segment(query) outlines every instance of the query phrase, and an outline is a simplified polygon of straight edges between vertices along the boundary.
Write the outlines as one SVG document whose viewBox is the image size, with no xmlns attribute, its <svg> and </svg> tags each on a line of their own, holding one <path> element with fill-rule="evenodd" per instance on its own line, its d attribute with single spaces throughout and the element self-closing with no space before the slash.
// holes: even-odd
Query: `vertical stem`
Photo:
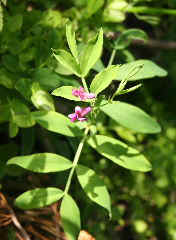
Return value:
<svg viewBox="0 0 176 240">
<path fill-rule="evenodd" d="M 116 54 L 116 51 L 118 50 L 114 49 L 113 50 L 111 54 L 110 61 L 109 59 L 108 68 L 111 64 L 112 65 L 113 62 Z"/>
<path fill-rule="evenodd" d="M 89 133 L 89 129 L 88 127 L 85 129 L 84 136 L 79 144 L 79 145 L 76 152 L 73 162 L 73 165 L 71 170 L 70 171 L 68 179 L 66 185 L 64 192 L 66 194 L 68 193 L 70 186 L 71 182 L 74 172 L 79 160 L 84 144 L 87 137 L 88 131 Z"/>
<path fill-rule="evenodd" d="M 87 93 L 88 92 L 89 94 L 89 91 L 84 77 L 81 78 L 83 86 Z"/>
</svg>

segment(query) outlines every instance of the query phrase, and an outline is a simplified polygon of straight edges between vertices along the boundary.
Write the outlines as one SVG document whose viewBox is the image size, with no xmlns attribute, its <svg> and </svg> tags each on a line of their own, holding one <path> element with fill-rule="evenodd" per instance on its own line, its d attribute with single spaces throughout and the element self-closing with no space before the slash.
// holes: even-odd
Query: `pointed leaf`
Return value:
<svg viewBox="0 0 176 240">
<path fill-rule="evenodd" d="M 27 191 L 22 194 L 16 198 L 15 203 L 15 205 L 19 207 L 20 208 L 27 210 L 27 209 L 31 209 L 40 208 L 51 204 L 57 201 L 62 198 L 63 194 L 63 191 L 57 188 L 51 187 L 47 188 L 37 188 L 33 190 Z"/>
<path fill-rule="evenodd" d="M 89 0 L 87 3 L 87 13 L 86 17 L 88 18 L 90 17 L 95 13 L 103 6 L 104 2 L 104 0 Z"/>
<path fill-rule="evenodd" d="M 21 167 L 29 170 L 35 172 L 44 173 L 53 172 L 57 172 L 66 170 L 72 167 L 72 162 L 70 161 L 66 158 L 62 156 L 56 154 L 50 153 L 38 153 L 36 154 L 29 155 L 23 156 L 18 156 L 10 159 L 7 163 L 8 165 L 13 164 L 17 165 Z"/>
<path fill-rule="evenodd" d="M 114 120 L 123 126 L 134 131 L 142 133 L 158 133 L 162 130 L 161 129 L 160 125 L 152 118 L 149 115 L 139 108 L 130 104 L 118 101 L 111 103 L 107 104 L 100 108 L 102 111 Z"/>
<path fill-rule="evenodd" d="M 104 70 L 105 67 L 101 59 L 99 59 L 95 64 L 93 67 L 94 70 L 98 72 L 102 72 L 100 71 Z"/>
<path fill-rule="evenodd" d="M 38 123 L 43 127 L 53 132 L 60 133 L 60 134 L 72 137 L 77 136 L 82 136 L 83 134 L 81 130 L 65 116 L 59 113 L 51 111 L 47 112 L 48 111 L 39 111 L 35 112 L 31 112 L 33 117 L 36 121 Z"/>
<path fill-rule="evenodd" d="M 17 136 L 15 135 L 17 135 L 19 131 L 19 126 L 18 128 L 17 124 L 12 121 L 10 122 L 9 123 L 9 137 L 12 138 Z"/>
<path fill-rule="evenodd" d="M 91 92 L 98 94 L 99 93 L 109 86 L 113 79 L 114 80 L 117 76 L 117 75 L 119 67 L 114 65 L 112 66 L 110 66 L 105 69 L 96 75 L 94 79 L 93 79 L 91 84 L 90 87 Z"/>
<path fill-rule="evenodd" d="M 147 159 L 135 149 L 131 147 L 120 141 L 113 138 L 101 135 L 97 135 L 94 137 L 89 138 L 88 142 L 90 145 L 92 147 L 99 153 L 107 158 L 111 160 L 115 163 L 125 168 L 132 170 L 140 171 L 142 172 L 146 172 L 151 170 L 151 165 Z"/>
<path fill-rule="evenodd" d="M 60 210 L 61 220 L 64 230 L 65 234 L 66 233 L 68 240 L 76 240 L 78 237 L 79 231 L 80 233 L 81 225 L 80 214 L 79 209 L 76 204 L 72 197 L 67 194 L 68 195 L 65 195 L 62 201 Z"/>
<path fill-rule="evenodd" d="M 85 47 L 82 53 L 81 52 L 80 64 L 81 72 L 82 77 L 85 77 L 88 73 L 89 71 L 95 64 L 100 57 L 102 52 L 103 42 L 103 31 L 104 30 L 100 29 L 99 33 L 96 39 L 90 41 Z"/>
<path fill-rule="evenodd" d="M 72 86 L 64 86 L 59 88 L 58 88 L 53 91 L 52 94 L 52 95 L 61 97 L 71 100 L 77 101 L 81 101 L 79 97 L 74 97 L 76 96 L 72 95 L 72 90 L 76 88 Z"/>
<path fill-rule="evenodd" d="M 87 167 L 82 165 L 78 165 L 76 169 L 77 176 L 81 186 L 91 200 L 95 202 L 101 206 L 108 210 L 110 217 L 111 215 L 111 206 L 110 197 L 106 187 L 102 179 L 91 169 Z"/>
<path fill-rule="evenodd" d="M 49 93 L 43 90 L 38 82 L 34 82 L 32 85 L 32 89 L 31 87 L 32 93 L 31 100 L 35 107 L 41 110 L 52 111 L 54 111 L 55 110 L 54 103 L 53 99 Z"/>
<path fill-rule="evenodd" d="M 53 55 L 56 59 L 56 60 L 60 62 L 60 64 L 61 64 L 70 71 L 74 73 L 75 75 L 80 76 L 80 71 L 79 66 L 73 56 L 68 52 L 64 50 L 59 50 L 58 49 L 57 54 L 52 53 L 54 54 Z"/>
<path fill-rule="evenodd" d="M 77 101 L 84 101 L 82 100 L 78 97 L 76 97 L 73 95 L 72 94 L 72 90 L 80 87 L 76 87 L 76 88 L 72 86 L 65 86 L 58 88 L 54 90 L 51 94 L 55 96 L 62 97 L 70 100 Z M 83 100 L 86 102 L 91 102 L 91 99 L 86 99 L 88 100 Z"/>
<path fill-rule="evenodd" d="M 33 76 L 34 82 L 38 81 L 44 90 L 49 91 L 50 91 L 58 87 L 66 85 L 78 86 L 79 85 L 77 81 L 73 79 L 66 76 L 64 76 L 54 73 L 57 72 L 57 67 L 54 72 L 49 69 L 45 68 L 39 68 L 34 71 Z M 60 64 L 62 67 L 64 66 Z M 56 63 L 57 65 L 57 60 Z"/>
<path fill-rule="evenodd" d="M 18 127 L 24 128 L 33 127 L 31 126 L 35 125 L 35 120 L 32 118 L 31 113 L 27 105 L 23 104 L 19 99 L 15 98 L 10 102 L 11 109 L 11 113 L 13 122 L 17 124 Z"/>
<path fill-rule="evenodd" d="M 114 43 L 115 45 L 115 49 L 117 49 L 117 50 L 126 48 L 130 44 L 133 39 L 137 39 L 145 41 L 149 38 L 148 37 L 147 35 L 143 30 L 139 29 L 131 29 L 124 31 L 117 39 Z"/>
<path fill-rule="evenodd" d="M 76 59 L 77 63 L 79 62 L 78 59 L 78 54 L 77 49 L 75 36 L 75 32 L 73 32 L 72 25 L 71 23 L 70 23 L 66 25 L 66 35 L 68 44 L 71 52 L 75 59 Z"/>
<path fill-rule="evenodd" d="M 140 65 L 144 66 L 136 73 L 136 74 L 131 77 L 130 77 L 129 81 L 134 81 L 148 78 L 159 77 L 163 77 L 167 75 L 167 71 L 155 64 L 154 62 L 147 60 L 143 59 L 145 60 L 140 59 L 142 60 L 137 60 L 133 62 L 128 63 L 121 66 L 120 67 L 116 78 L 117 80 L 121 80 L 125 77 L 124 76 L 129 69 L 132 69 Z"/>
</svg>

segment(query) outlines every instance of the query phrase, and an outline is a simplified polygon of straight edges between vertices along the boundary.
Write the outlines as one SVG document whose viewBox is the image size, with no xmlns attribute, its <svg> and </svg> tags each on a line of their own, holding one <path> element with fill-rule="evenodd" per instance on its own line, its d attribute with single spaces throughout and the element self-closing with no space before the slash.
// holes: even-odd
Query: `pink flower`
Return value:
<svg viewBox="0 0 176 240">
<path fill-rule="evenodd" d="M 88 114 L 92 109 L 91 107 L 82 108 L 78 106 L 76 106 L 75 109 L 75 113 L 69 114 L 68 116 L 71 120 L 73 122 L 77 120 L 81 121 L 85 121 L 88 119 L 84 117 L 84 116 Z"/>
<path fill-rule="evenodd" d="M 80 89 L 73 89 L 72 91 L 72 95 L 77 97 L 81 97 L 79 98 L 83 101 L 88 99 L 92 99 L 96 97 L 97 96 L 93 93 L 89 93 L 85 92 L 84 88 L 82 87 L 78 88 Z"/>
</svg>

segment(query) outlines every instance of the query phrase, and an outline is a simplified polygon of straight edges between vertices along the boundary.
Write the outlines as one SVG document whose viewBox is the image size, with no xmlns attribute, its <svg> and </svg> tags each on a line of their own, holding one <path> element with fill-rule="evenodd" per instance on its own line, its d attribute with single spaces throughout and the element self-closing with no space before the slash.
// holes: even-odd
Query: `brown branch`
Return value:
<svg viewBox="0 0 176 240">
<path fill-rule="evenodd" d="M 31 225 L 27 227 L 28 231 L 29 231 L 35 236 L 39 239 L 44 240 L 48 240 L 48 238 L 44 236 L 37 231 L 36 231 Z M 50 240 L 55 240 L 53 238 Z"/>
<path fill-rule="evenodd" d="M 135 40 L 132 40 L 132 44 L 135 45 L 144 46 L 154 48 L 167 49 L 165 50 L 172 49 L 176 49 L 176 42 L 174 41 L 164 41 L 152 39 L 150 39 L 147 41 L 137 39 L 133 39 Z M 116 39 L 120 36 L 120 33 L 110 32 L 106 34 L 106 38 L 115 40 Z"/>
<path fill-rule="evenodd" d="M 57 232 L 56 240 L 60 240 L 61 238 L 60 239 L 61 234 L 60 223 L 60 216 L 58 210 L 58 203 L 55 203 L 51 205 L 51 208 L 54 214 L 53 218 L 56 228 L 56 234 Z"/>
<path fill-rule="evenodd" d="M 145 46 L 153 48 L 159 48 L 168 50 L 169 49 L 176 49 L 176 42 L 172 41 L 162 41 L 158 40 L 150 39 L 147 41 L 146 42 L 142 40 L 136 40 L 138 39 L 134 40 L 133 39 L 132 44 L 137 45 Z"/>
<path fill-rule="evenodd" d="M 0 206 L 4 208 L 8 209 L 9 212 L 11 216 L 11 220 L 16 228 L 18 229 L 22 236 L 23 236 L 24 240 L 31 240 L 29 236 L 18 220 L 15 214 L 15 213 L 8 203 L 5 197 L 1 192 L 0 194 Z"/>
</svg>

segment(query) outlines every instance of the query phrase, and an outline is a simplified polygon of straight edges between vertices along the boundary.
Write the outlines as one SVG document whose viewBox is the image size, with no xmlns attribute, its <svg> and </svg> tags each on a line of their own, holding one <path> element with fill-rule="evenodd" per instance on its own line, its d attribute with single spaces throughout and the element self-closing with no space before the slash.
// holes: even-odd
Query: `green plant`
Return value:
<svg viewBox="0 0 176 240">
<path fill-rule="evenodd" d="M 106 187 L 103 181 L 96 173 L 93 169 L 79 163 L 80 156 L 84 146 L 86 143 L 104 157 L 125 168 L 137 171 L 146 172 L 151 170 L 151 165 L 144 155 L 139 151 L 119 140 L 105 135 L 99 135 L 97 127 L 99 114 L 105 114 L 121 125 L 136 132 L 155 134 L 161 131 L 159 124 L 145 112 L 139 108 L 121 101 L 114 101 L 118 96 L 135 90 L 141 86 L 141 84 L 125 89 L 128 83 L 145 78 L 156 76 L 164 76 L 168 73 L 149 60 L 140 60 L 122 65 L 112 65 L 115 54 L 113 50 L 108 66 L 103 68 L 91 81 L 89 86 L 87 78 L 90 71 L 100 59 L 103 47 L 103 31 L 101 28 L 96 37 L 92 38 L 79 52 L 74 34 L 71 24 L 67 24 L 66 29 L 67 40 L 70 51 L 62 50 L 53 50 L 53 57 L 71 74 L 73 74 L 80 78 L 81 86 L 79 88 L 72 85 L 68 86 L 62 86 L 52 91 L 52 95 L 65 98 L 77 102 L 82 106 L 75 107 L 75 113 L 69 114 L 69 118 L 60 113 L 55 112 L 52 97 L 43 90 L 38 83 L 33 83 L 30 96 L 31 101 L 38 110 L 30 112 L 28 108 L 17 99 L 9 99 L 9 105 L 11 109 L 11 113 L 10 132 L 11 136 L 16 136 L 19 127 L 32 127 L 36 122 L 46 129 L 65 136 L 81 138 L 80 142 L 75 153 L 75 157 L 72 161 L 58 154 L 50 153 L 38 153 L 30 155 L 13 157 L 7 161 L 7 165 L 16 165 L 31 171 L 41 173 L 59 172 L 70 169 L 69 175 L 64 190 L 55 187 L 39 188 L 28 191 L 16 198 L 15 204 L 22 209 L 29 209 L 43 207 L 61 199 L 61 204 L 60 211 L 63 227 L 68 239 L 72 240 L 77 239 L 80 229 L 81 222 L 79 209 L 76 203 L 70 195 L 69 192 L 74 172 L 75 173 L 82 188 L 90 199 L 106 209 L 111 219 L 111 207 L 110 196 Z M 113 95 L 107 97 L 100 94 L 111 84 L 114 79 L 120 82 Z M 121 40 L 126 47 L 126 41 L 130 34 L 127 34 L 126 40 Z M 22 90 L 24 97 L 28 93 Z M 118 48 L 118 43 L 115 43 L 116 48 Z"/>
</svg>

